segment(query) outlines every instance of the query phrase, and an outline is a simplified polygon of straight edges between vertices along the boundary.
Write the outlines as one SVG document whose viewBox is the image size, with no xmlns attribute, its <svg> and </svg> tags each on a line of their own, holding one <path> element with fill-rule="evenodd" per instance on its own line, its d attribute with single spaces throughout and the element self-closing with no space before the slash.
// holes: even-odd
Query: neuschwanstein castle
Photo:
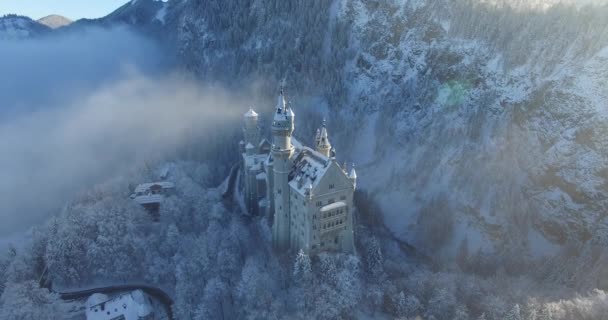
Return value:
<svg viewBox="0 0 608 320">
<path fill-rule="evenodd" d="M 316 253 L 322 251 L 335 251 L 354 253 L 353 218 L 353 197 L 357 179 L 354 165 L 348 173 L 346 165 L 341 166 L 336 162 L 334 149 L 332 149 L 325 124 L 316 133 L 314 149 L 303 145 L 293 137 L 295 116 L 293 110 L 286 103 L 285 98 L 281 89 L 272 124 L 272 144 L 267 140 L 261 138 L 257 113 L 251 108 L 244 116 L 244 141 L 239 142 L 242 155 L 242 182 L 247 209 L 253 214 L 269 214 L 273 221 L 272 232 L 273 245 L 277 250 L 286 251 L 290 249 L 296 251 L 302 250 L 306 253 Z"/>
</svg>

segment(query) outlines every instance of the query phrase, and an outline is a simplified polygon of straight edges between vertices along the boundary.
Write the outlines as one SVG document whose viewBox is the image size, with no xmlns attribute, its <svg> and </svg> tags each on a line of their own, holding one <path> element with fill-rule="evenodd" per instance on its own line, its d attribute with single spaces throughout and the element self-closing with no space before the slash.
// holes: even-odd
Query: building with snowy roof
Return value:
<svg viewBox="0 0 608 320">
<path fill-rule="evenodd" d="M 244 116 L 243 139 L 240 143 L 242 158 L 242 173 L 241 178 L 247 210 L 252 214 L 266 213 L 273 218 L 272 235 L 274 248 L 283 251 L 297 251 L 302 250 L 307 253 L 315 253 L 323 251 L 333 251 L 354 253 L 353 216 L 353 198 L 356 185 L 356 174 L 354 165 L 348 170 L 346 165 L 340 166 L 335 160 L 335 151 L 331 145 L 327 128 L 325 124 L 316 132 L 314 148 L 304 146 L 293 136 L 295 115 L 291 107 L 286 104 L 284 95 L 281 89 L 272 124 L 272 143 L 261 138 L 258 122 L 258 114 L 251 108 Z"/>
<path fill-rule="evenodd" d="M 136 291 L 120 294 L 111 298 L 104 294 L 96 293 L 92 295 L 87 299 L 85 309 L 85 315 L 87 320 L 151 320 L 155 319 L 154 311 L 151 299 L 141 290 L 134 290 Z"/>
<path fill-rule="evenodd" d="M 159 204 L 162 200 L 164 194 L 169 194 L 175 189 L 175 185 L 171 182 L 165 181 L 161 181 L 163 182 L 144 183 L 137 186 L 136 187 L 133 194 L 132 193 L 130 197 L 140 204 L 143 205 L 154 203 Z"/>
</svg>

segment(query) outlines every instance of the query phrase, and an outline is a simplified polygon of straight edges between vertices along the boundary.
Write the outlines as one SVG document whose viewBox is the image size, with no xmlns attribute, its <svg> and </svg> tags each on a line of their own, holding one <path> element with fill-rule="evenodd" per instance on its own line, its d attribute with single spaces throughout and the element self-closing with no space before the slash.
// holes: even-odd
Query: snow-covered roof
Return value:
<svg viewBox="0 0 608 320">
<path fill-rule="evenodd" d="M 300 194 L 304 195 L 307 191 L 306 187 L 310 184 L 314 190 L 331 164 L 329 159 L 321 154 L 307 147 L 299 147 L 301 148 L 296 147 L 296 152 L 293 158 L 294 165 L 292 171 L 289 176 L 289 185 Z"/>
<path fill-rule="evenodd" d="M 166 181 L 161 181 L 163 182 L 159 182 L 145 183 L 141 184 L 136 187 L 134 192 L 137 194 L 138 193 L 145 193 L 152 188 L 152 187 L 157 185 L 163 189 L 171 189 L 175 188 L 175 187 L 174 183 Z"/>
<path fill-rule="evenodd" d="M 276 111 L 274 115 L 274 120 L 273 125 L 279 125 L 284 122 L 288 122 L 288 117 L 293 119 L 294 115 L 294 114 L 290 107 L 288 109 L 283 92 L 282 90 L 278 98 L 278 102 L 276 107 Z"/>
<path fill-rule="evenodd" d="M 348 177 L 351 179 L 356 179 L 357 177 L 356 171 L 354 165 L 353 166 L 350 172 Z"/>
<path fill-rule="evenodd" d="M 141 205 L 162 203 L 163 197 L 161 194 L 145 194 L 147 195 L 136 196 L 134 199 L 137 203 Z"/>
<path fill-rule="evenodd" d="M 254 149 L 255 148 L 251 143 L 247 143 L 246 147 L 244 148 L 249 149 Z"/>
<path fill-rule="evenodd" d="M 258 180 L 266 180 L 267 176 L 265 172 L 262 172 L 258 174 L 257 173 L 256 178 Z"/>
<path fill-rule="evenodd" d="M 341 201 L 337 202 L 335 202 L 322 207 L 320 210 L 320 212 L 325 212 L 333 210 L 344 207 L 346 207 L 346 203 Z"/>
<path fill-rule="evenodd" d="M 287 114 L 283 113 L 282 109 L 277 109 L 277 110 L 274 115 L 274 119 L 275 123 L 280 122 L 288 121 L 287 120 L 286 115 Z"/>
<path fill-rule="evenodd" d="M 291 118 L 295 117 L 295 115 L 291 107 L 289 107 L 288 109 L 287 107 L 286 116 L 289 117 L 293 117 Z"/>
<path fill-rule="evenodd" d="M 135 320 L 141 319 L 153 313 L 153 308 L 147 299 L 147 296 L 140 290 L 121 294 L 111 298 L 102 294 L 93 294 L 86 302 L 86 307 L 85 314 L 87 320 L 110 320 L 114 319 Z"/>
<path fill-rule="evenodd" d="M 87 300 L 85 304 L 86 308 L 90 308 L 110 300 L 110 299 L 107 295 L 99 293 L 94 293 L 94 294 L 90 296 Z"/>
<path fill-rule="evenodd" d="M 244 115 L 244 117 L 249 118 L 259 117 L 258 116 L 258 115 L 251 107 Z"/>
<path fill-rule="evenodd" d="M 266 154 L 256 154 L 248 155 L 245 153 L 243 153 L 242 156 L 244 160 L 246 168 L 247 169 L 259 170 L 262 168 L 261 165 L 267 159 L 268 155 Z"/>
<path fill-rule="evenodd" d="M 273 145 L 266 139 L 262 139 L 259 144 L 258 147 L 260 151 L 261 152 L 265 152 Z"/>
</svg>

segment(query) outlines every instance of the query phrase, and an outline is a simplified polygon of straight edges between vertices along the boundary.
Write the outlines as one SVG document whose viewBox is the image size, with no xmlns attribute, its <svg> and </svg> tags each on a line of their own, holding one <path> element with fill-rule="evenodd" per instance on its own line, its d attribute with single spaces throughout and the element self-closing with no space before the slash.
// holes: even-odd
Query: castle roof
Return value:
<svg viewBox="0 0 608 320">
<path fill-rule="evenodd" d="M 290 186 L 300 194 L 304 195 L 308 189 L 312 190 L 316 187 L 329 168 L 331 160 L 320 153 L 310 148 L 304 146 L 298 141 L 292 138 L 292 144 L 296 150 L 292 158 L 293 164 L 293 168 L 288 177 Z"/>
<path fill-rule="evenodd" d="M 244 117 L 249 118 L 250 118 L 258 117 L 258 114 L 251 108 L 250 107 L 249 111 L 247 111 L 244 115 Z"/>
<path fill-rule="evenodd" d="M 293 117 L 295 116 L 293 112 L 291 107 L 290 107 L 286 109 L 286 116 L 289 117 Z"/>
<path fill-rule="evenodd" d="M 321 212 L 325 212 L 340 208 L 345 207 L 346 205 L 346 203 L 342 201 L 338 201 L 340 202 L 336 202 L 323 206 L 320 210 Z"/>
<path fill-rule="evenodd" d="M 357 177 L 356 171 L 355 170 L 355 166 L 353 165 L 348 177 L 351 179 L 356 179 Z"/>
</svg>

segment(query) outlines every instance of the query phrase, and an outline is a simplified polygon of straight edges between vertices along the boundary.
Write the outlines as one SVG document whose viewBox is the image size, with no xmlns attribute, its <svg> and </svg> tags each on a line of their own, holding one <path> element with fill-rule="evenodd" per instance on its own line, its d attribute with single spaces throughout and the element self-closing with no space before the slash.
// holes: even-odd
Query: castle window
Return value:
<svg viewBox="0 0 608 320">
<path fill-rule="evenodd" d="M 316 249 L 316 245 L 312 245 L 312 249 L 315 250 Z"/>
<path fill-rule="evenodd" d="M 329 189 L 334 189 L 335 187 L 335 185 L 333 184 L 329 184 Z"/>
<path fill-rule="evenodd" d="M 335 237 L 334 241 L 336 245 L 338 242 L 338 237 Z"/>
<path fill-rule="evenodd" d="M 346 196 L 343 195 L 339 198 L 342 200 L 346 200 Z"/>
<path fill-rule="evenodd" d="M 335 201 L 333 198 L 328 200 L 328 204 L 331 204 L 335 202 Z"/>
<path fill-rule="evenodd" d="M 316 219 L 317 218 L 316 214 L 313 214 L 313 219 Z"/>
<path fill-rule="evenodd" d="M 322 205 L 322 203 L 323 202 L 320 201 L 316 202 L 316 206 L 319 207 L 323 206 Z"/>
</svg>

